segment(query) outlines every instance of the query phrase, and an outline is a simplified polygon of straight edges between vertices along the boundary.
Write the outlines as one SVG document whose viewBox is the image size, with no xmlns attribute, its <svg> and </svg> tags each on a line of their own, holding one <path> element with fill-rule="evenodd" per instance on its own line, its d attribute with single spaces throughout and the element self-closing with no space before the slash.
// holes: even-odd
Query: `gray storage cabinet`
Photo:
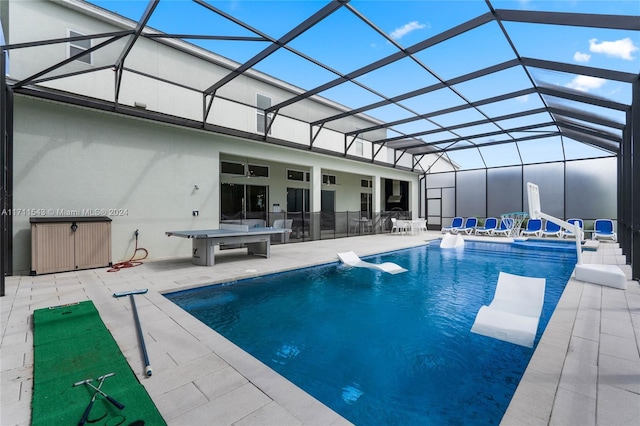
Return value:
<svg viewBox="0 0 640 426">
<path fill-rule="evenodd" d="M 31 275 L 43 274 L 111 266 L 111 218 L 103 216 L 89 217 L 30 217 L 31 229 L 31 252 L 32 258 Z"/>
</svg>

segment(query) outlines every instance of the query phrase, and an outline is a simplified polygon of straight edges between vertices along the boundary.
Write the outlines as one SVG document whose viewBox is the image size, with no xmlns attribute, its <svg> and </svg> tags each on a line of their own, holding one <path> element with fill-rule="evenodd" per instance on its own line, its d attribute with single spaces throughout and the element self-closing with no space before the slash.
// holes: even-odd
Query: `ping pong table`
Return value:
<svg viewBox="0 0 640 426">
<path fill-rule="evenodd" d="M 271 235 L 280 234 L 284 237 L 284 233 L 288 231 L 287 229 L 270 227 L 250 227 L 247 225 L 225 224 L 221 224 L 219 229 L 202 230 L 170 231 L 166 232 L 166 236 L 173 236 L 192 239 L 192 262 L 197 265 L 204 266 L 213 266 L 215 262 L 214 249 L 216 245 L 232 245 L 243 244 L 247 246 L 247 255 L 257 255 L 270 258 L 270 243 Z"/>
</svg>

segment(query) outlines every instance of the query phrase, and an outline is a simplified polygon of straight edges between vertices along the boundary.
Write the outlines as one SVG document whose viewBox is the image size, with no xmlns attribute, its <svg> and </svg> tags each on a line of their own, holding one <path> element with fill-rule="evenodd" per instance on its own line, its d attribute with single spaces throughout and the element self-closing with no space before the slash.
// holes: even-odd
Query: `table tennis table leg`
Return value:
<svg viewBox="0 0 640 426">
<path fill-rule="evenodd" d="M 214 266 L 215 262 L 214 253 L 214 245 L 210 239 L 204 239 L 192 238 L 192 263 L 196 265 L 203 266 Z"/>
<path fill-rule="evenodd" d="M 247 243 L 247 253 L 250 255 L 256 255 L 263 256 L 269 259 L 270 255 L 270 239 L 268 239 L 259 242 Z"/>
</svg>

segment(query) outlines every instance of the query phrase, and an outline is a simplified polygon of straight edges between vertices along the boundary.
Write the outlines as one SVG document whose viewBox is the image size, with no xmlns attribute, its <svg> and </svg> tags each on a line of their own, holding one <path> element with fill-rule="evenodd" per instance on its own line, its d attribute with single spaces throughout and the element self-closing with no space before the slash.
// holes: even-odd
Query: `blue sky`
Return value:
<svg viewBox="0 0 640 426">
<path fill-rule="evenodd" d="M 358 82 L 385 96 L 393 96 L 433 84 L 440 79 L 446 80 L 514 58 L 514 53 L 494 21 L 415 54 L 417 61 L 404 59 L 358 78 Z M 635 73 L 640 72 L 640 32 L 505 22 L 504 26 L 521 56 Z M 401 47 L 408 47 L 488 12 L 488 5 L 483 0 L 451 1 L 352 0 L 349 5 L 358 11 Z M 399 48 L 362 22 L 355 14 L 343 7 L 291 42 L 289 46 L 319 61 L 339 73 L 347 73 L 397 52 Z M 455 86 L 456 91 L 442 90 L 404 101 L 402 107 L 394 105 L 367 112 L 387 122 L 460 104 L 464 99 L 475 101 L 531 86 L 527 76 L 520 66 L 476 81 Z M 324 6 L 328 1 L 297 1 L 236 0 L 208 2 L 223 11 L 245 22 L 267 36 L 277 39 Z M 190 1 L 182 0 L 162 0 L 148 25 L 166 33 L 250 36 L 254 34 Z M 310 89 L 335 78 L 336 74 L 318 67 L 283 48 L 255 66 L 261 71 L 305 89 Z M 495 1 L 491 3 L 495 9 L 506 9 L 623 15 L 640 15 L 640 1 L 599 1 L 567 0 L 563 1 Z M 529 69 L 535 82 L 557 85 L 625 103 L 630 103 L 630 85 L 591 77 L 534 69 Z M 538 97 L 531 95 L 474 111 L 437 117 L 432 124 L 423 120 L 397 127 L 398 131 L 409 133 L 483 118 L 482 112 L 496 115 L 542 107 Z M 267 47 L 265 42 L 187 40 L 241 63 Z M 346 83 L 320 94 L 349 107 L 360 107 L 378 101 L 382 98 L 352 83 Z M 141 16 L 148 2 L 142 0 L 114 1 L 93 0 L 95 4 L 136 20 Z M 496 127 L 487 125 L 461 132 L 482 133 Z M 467 167 L 476 167 L 483 160 L 477 153 Z M 598 107 L 586 107 L 596 114 L 610 114 Z M 427 141 L 449 138 L 445 134 L 423 139 Z M 462 156 L 475 155 L 458 151 L 453 155 L 464 161 Z M 535 161 L 552 161 L 557 154 L 550 155 Z M 563 149 L 544 150 L 562 155 Z M 553 100 L 574 108 L 569 101 Z M 621 114 L 612 114 L 613 119 L 622 120 Z"/>
</svg>

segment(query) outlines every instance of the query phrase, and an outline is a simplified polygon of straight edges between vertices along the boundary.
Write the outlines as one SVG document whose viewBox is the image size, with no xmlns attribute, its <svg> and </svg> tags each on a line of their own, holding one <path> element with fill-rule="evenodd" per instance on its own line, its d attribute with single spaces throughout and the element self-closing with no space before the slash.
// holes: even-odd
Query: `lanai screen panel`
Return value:
<svg viewBox="0 0 640 426">
<path fill-rule="evenodd" d="M 567 190 L 566 194 L 567 212 L 567 217 L 578 217 L 586 219 L 608 218 L 617 219 L 617 160 L 613 158 L 600 158 L 567 162 Z"/>
<path fill-rule="evenodd" d="M 523 175 L 524 211 L 528 211 L 528 203 L 526 189 L 526 183 L 529 182 L 539 185 L 541 208 L 544 213 L 566 220 L 564 207 L 565 193 L 564 163 L 560 162 L 554 163 L 528 165 L 523 167 Z"/>
<path fill-rule="evenodd" d="M 486 217 L 486 203 L 487 195 L 486 170 L 471 170 L 457 173 L 457 190 L 456 194 L 457 200 L 457 215 L 466 217 L 473 216 L 480 218 Z"/>
<path fill-rule="evenodd" d="M 521 167 L 504 167 L 504 168 L 487 169 L 487 215 L 492 216 L 499 217 L 503 214 L 511 212 L 522 211 L 522 202 L 523 192 L 521 183 L 522 179 Z"/>
</svg>

